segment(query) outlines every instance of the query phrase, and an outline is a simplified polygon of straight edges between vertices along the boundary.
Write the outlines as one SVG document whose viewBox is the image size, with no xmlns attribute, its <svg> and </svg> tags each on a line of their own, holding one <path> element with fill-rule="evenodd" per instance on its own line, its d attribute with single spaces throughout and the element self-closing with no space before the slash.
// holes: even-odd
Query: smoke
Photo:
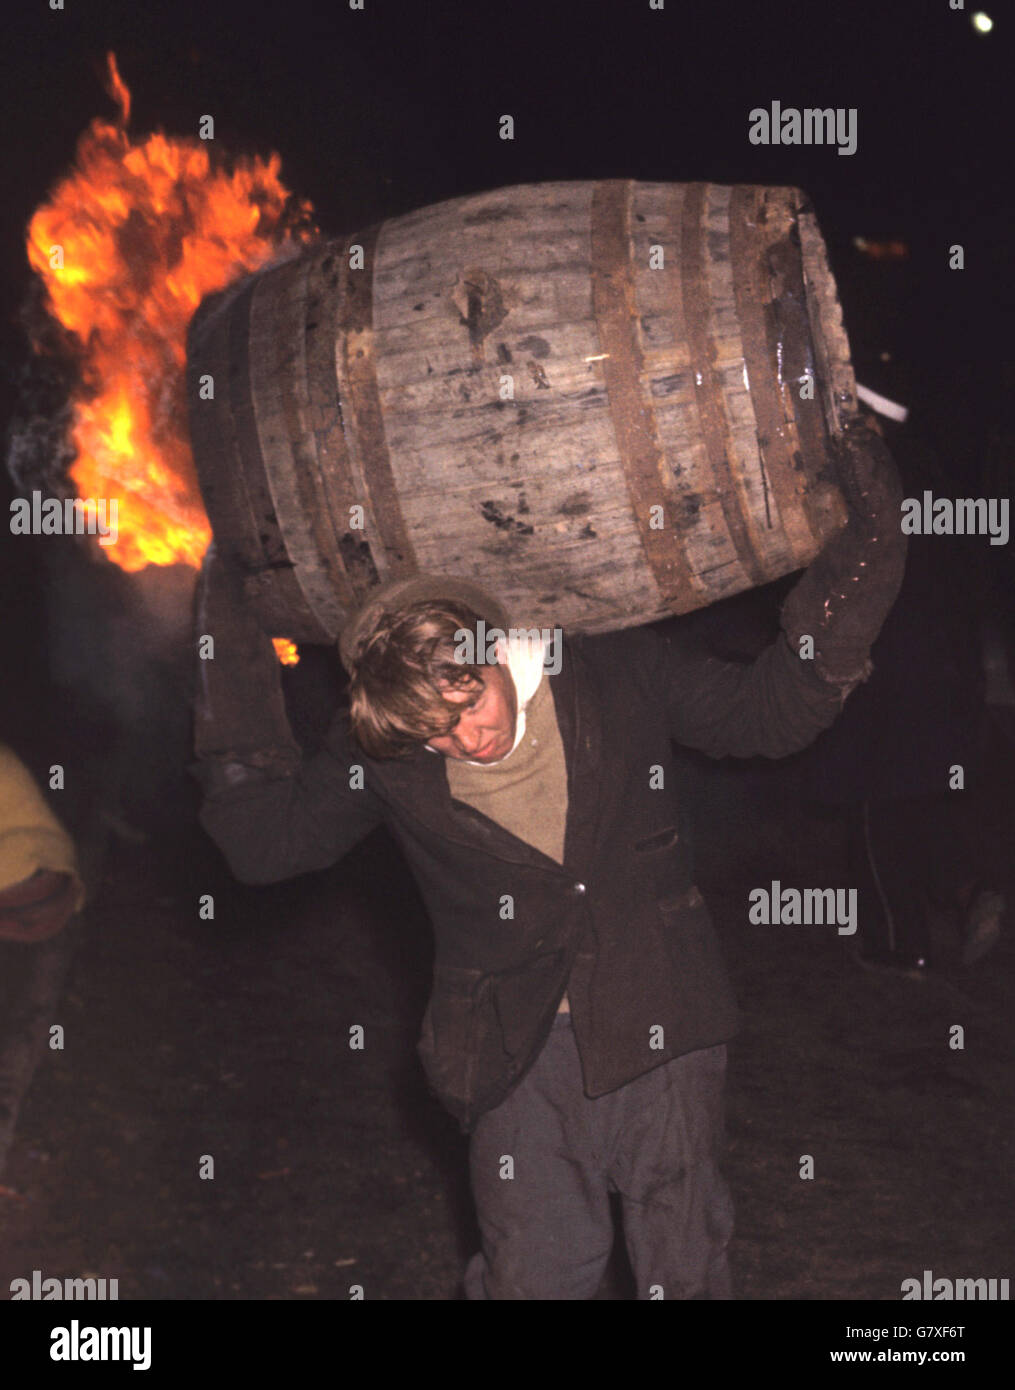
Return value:
<svg viewBox="0 0 1015 1390">
<path fill-rule="evenodd" d="M 48 496 L 73 497 L 77 493 L 68 473 L 75 456 L 71 436 L 73 412 L 70 397 L 80 373 L 80 352 L 75 337 L 63 329 L 46 310 L 46 288 L 34 276 L 20 306 L 19 321 L 27 340 L 36 346 L 27 352 L 13 380 L 17 399 L 5 440 L 7 469 L 18 491 L 26 495 L 37 489 Z"/>
<path fill-rule="evenodd" d="M 9 662 L 5 677 L 5 723 L 27 731 L 40 767 L 59 760 L 67 768 L 68 815 L 85 830 L 97 818 L 152 832 L 180 813 L 181 801 L 189 792 L 185 769 L 190 757 L 190 697 L 193 595 L 198 573 L 190 565 L 150 566 L 129 574 L 111 562 L 93 536 L 10 537 L 5 548 L 11 565 L 12 599 L 27 565 L 31 570 L 30 613 L 20 615 L 18 662 Z M 80 381 L 80 345 L 47 313 L 45 287 L 33 277 L 21 305 L 19 320 L 26 337 L 25 354 L 13 376 L 16 399 L 4 442 L 6 467 L 17 494 L 72 498 L 78 491 L 68 472 L 76 456 L 71 438 L 73 390 Z"/>
</svg>

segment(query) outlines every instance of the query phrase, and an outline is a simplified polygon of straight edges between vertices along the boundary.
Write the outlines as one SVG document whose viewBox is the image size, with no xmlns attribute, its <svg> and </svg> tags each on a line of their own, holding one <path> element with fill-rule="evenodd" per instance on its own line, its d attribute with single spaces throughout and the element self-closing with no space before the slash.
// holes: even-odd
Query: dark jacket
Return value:
<svg viewBox="0 0 1015 1390">
<path fill-rule="evenodd" d="M 434 1092 L 468 1132 L 482 1112 L 502 1102 L 536 1059 L 566 987 L 588 1096 L 601 1096 L 673 1057 L 725 1041 L 737 1030 L 736 1005 L 707 909 L 694 886 L 680 835 L 670 740 L 716 755 L 781 757 L 806 745 L 836 717 L 841 699 L 781 637 L 750 666 L 724 662 L 646 629 L 566 640 L 560 674 L 549 677 L 566 758 L 569 799 L 563 867 L 450 794 L 443 758 L 421 748 L 406 760 L 371 760 L 358 749 L 339 714 L 320 753 L 306 760 L 296 776 L 223 790 L 205 800 L 200 818 L 242 881 L 260 884 L 327 867 L 383 820 L 398 842 L 419 884 L 436 933 L 435 975 L 418 1049 Z M 352 789 L 356 764 L 363 768 L 365 787 Z M 513 899 L 513 918 L 501 912 L 505 894 Z"/>
</svg>

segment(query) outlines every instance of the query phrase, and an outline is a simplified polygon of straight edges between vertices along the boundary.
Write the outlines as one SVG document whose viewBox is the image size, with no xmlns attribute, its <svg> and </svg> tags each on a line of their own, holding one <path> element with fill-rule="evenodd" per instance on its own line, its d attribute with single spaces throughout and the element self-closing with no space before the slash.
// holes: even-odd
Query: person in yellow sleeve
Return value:
<svg viewBox="0 0 1015 1390">
<path fill-rule="evenodd" d="M 51 938 L 61 931 L 84 902 L 85 888 L 79 872 L 74 842 L 48 805 L 30 772 L 10 748 L 0 743 L 0 941 L 33 944 Z"/>
</svg>

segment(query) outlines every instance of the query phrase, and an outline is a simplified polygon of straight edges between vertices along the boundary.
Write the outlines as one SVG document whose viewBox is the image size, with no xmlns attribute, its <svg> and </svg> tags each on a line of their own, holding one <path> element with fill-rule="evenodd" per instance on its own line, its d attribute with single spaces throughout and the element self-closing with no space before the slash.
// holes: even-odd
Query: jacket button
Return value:
<svg viewBox="0 0 1015 1390">
<path fill-rule="evenodd" d="M 571 892 L 573 895 L 578 896 L 584 895 L 586 891 L 586 887 L 584 883 L 578 882 L 572 885 Z"/>
</svg>

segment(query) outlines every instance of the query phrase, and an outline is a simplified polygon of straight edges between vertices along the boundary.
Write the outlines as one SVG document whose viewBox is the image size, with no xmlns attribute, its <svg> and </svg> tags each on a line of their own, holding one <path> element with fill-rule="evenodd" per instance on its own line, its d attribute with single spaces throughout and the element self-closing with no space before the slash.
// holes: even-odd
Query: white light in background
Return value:
<svg viewBox="0 0 1015 1390">
<path fill-rule="evenodd" d="M 985 12 L 977 12 L 972 15 L 971 20 L 973 26 L 976 31 L 982 34 L 990 33 L 994 25 L 992 20 Z"/>
</svg>

